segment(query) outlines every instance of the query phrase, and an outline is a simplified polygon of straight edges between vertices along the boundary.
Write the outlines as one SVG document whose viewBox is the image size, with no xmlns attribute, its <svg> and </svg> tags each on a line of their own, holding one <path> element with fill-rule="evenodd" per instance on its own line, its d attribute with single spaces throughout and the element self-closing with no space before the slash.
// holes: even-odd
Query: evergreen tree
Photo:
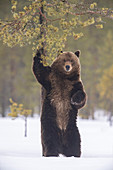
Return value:
<svg viewBox="0 0 113 170">
<path fill-rule="evenodd" d="M 110 67 L 105 70 L 104 71 L 103 75 L 100 80 L 100 82 L 98 86 L 98 88 L 102 102 L 102 107 L 106 110 L 111 112 L 113 116 L 113 65 L 110 66 L 112 67 Z"/>
<path fill-rule="evenodd" d="M 113 11 L 111 9 L 105 8 L 98 8 L 96 2 L 91 3 L 82 2 L 84 1 L 74 3 L 70 1 L 60 1 L 52 0 L 51 2 L 43 0 L 29 0 L 29 6 L 27 2 L 26 6 L 23 6 L 22 11 L 18 10 L 18 4 L 16 0 L 11 0 L 12 4 L 11 10 L 12 8 L 13 19 L 11 20 L 5 21 L 1 20 L 0 27 L 1 32 L 0 33 L 0 37 L 3 41 L 5 43 L 10 47 L 14 46 L 18 44 L 21 46 L 32 44 L 34 52 L 36 52 L 36 49 L 40 49 L 44 44 L 44 49 L 46 53 L 46 63 L 50 59 L 50 63 L 56 56 L 57 50 L 60 49 L 58 50 L 64 49 L 66 40 L 70 36 L 77 40 L 84 35 L 83 34 L 82 32 L 78 32 L 77 33 L 76 28 L 81 27 L 86 27 L 90 25 L 94 25 L 96 27 L 100 29 L 104 27 L 103 26 L 101 22 L 101 17 L 99 19 L 97 16 L 112 18 L 113 17 L 112 15 Z"/>
</svg>

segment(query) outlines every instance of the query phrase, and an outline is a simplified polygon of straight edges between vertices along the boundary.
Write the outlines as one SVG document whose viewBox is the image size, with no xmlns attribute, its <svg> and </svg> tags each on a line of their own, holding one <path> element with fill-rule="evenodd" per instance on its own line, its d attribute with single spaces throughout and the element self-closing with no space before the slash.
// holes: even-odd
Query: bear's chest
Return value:
<svg viewBox="0 0 113 170">
<path fill-rule="evenodd" d="M 58 127 L 62 130 L 66 130 L 66 128 L 68 124 L 69 116 L 69 112 L 71 108 L 71 92 L 73 87 L 73 83 L 68 80 L 62 80 L 54 79 L 51 83 L 52 88 L 50 96 L 51 104 L 55 107 L 56 111 L 56 120 Z"/>
</svg>

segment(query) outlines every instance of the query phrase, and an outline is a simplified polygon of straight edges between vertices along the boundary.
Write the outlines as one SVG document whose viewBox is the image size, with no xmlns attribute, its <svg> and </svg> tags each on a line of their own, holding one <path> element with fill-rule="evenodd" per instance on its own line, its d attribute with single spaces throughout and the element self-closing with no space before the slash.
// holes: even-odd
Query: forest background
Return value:
<svg viewBox="0 0 113 170">
<path fill-rule="evenodd" d="M 94 114 L 96 110 L 104 110 L 105 114 L 109 114 L 113 115 L 113 55 L 113 20 L 108 18 L 103 18 L 103 23 L 104 29 L 98 29 L 92 25 L 91 25 L 86 28 L 78 28 L 78 32 L 83 32 L 84 36 L 77 40 L 71 39 L 73 38 L 68 38 L 68 41 L 66 42 L 65 51 L 72 51 L 81 50 L 81 57 L 80 55 L 82 80 L 84 84 L 86 92 L 88 96 L 87 106 L 82 110 L 80 112 L 80 116 L 83 118 L 90 118 L 94 119 Z M 18 46 L 11 48 L 8 47 L 1 42 L 0 43 L 0 112 L 1 116 L 5 117 L 9 112 L 10 106 L 9 98 L 11 98 L 18 103 L 23 103 L 26 109 L 32 109 L 32 116 L 35 113 L 40 113 L 40 86 L 35 79 L 32 72 L 32 48 L 30 45 L 26 47 L 18 47 Z M 12 17 L 11 10 L 11 0 L 0 0 L 0 19 L 8 19 Z M 113 8 L 113 0 L 95 0 L 99 7 L 108 8 Z M 19 3 L 20 9 L 26 1 L 20 0 Z M 92 3 L 95 1 L 89 0 L 86 2 Z"/>
</svg>

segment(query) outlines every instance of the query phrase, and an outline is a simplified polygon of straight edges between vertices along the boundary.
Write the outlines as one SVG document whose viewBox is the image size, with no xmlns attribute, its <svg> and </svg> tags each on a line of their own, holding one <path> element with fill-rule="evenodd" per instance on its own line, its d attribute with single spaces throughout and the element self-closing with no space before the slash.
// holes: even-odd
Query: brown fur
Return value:
<svg viewBox="0 0 113 170">
<path fill-rule="evenodd" d="M 72 89 L 73 83 L 75 82 L 71 82 L 68 80 L 62 80 L 53 73 L 51 73 L 50 76 L 50 78 L 52 86 L 52 90 L 50 94 L 51 102 L 52 105 L 56 108 L 56 112 L 57 116 L 56 120 L 59 128 L 65 130 L 67 126 L 68 122 L 68 113 L 71 108 L 70 102 L 71 100 L 69 94 Z"/>
<path fill-rule="evenodd" d="M 55 60 L 51 66 L 52 70 L 52 72 L 56 73 L 57 74 L 64 79 L 65 77 L 65 79 L 73 76 L 78 74 L 79 78 L 80 76 L 80 62 L 78 58 L 74 53 L 70 52 L 64 52 L 58 56 L 56 60 Z M 70 72 L 66 72 L 64 68 L 66 62 L 70 63 L 69 62 L 71 63 L 69 64 L 73 67 L 72 68 Z"/>
<path fill-rule="evenodd" d="M 41 134 L 42 142 L 43 156 L 59 156 L 59 154 L 62 154 L 68 157 L 71 156 L 80 157 L 81 153 L 81 141 L 79 132 L 77 126 L 76 121 L 77 117 L 78 109 L 82 108 L 85 104 L 86 98 L 86 96 L 83 85 L 80 79 L 80 63 L 78 58 L 80 53 L 79 51 L 76 51 L 75 54 L 71 52 L 65 52 L 59 55 L 52 65 L 47 67 L 43 66 L 41 56 L 41 51 L 37 51 L 37 53 L 35 57 L 34 56 L 33 71 L 38 81 L 42 86 L 43 88 L 43 95 L 42 93 L 43 99 L 42 103 L 41 126 Z"/>
<path fill-rule="evenodd" d="M 62 130 L 66 130 L 67 124 L 68 124 L 69 116 L 69 111 L 71 108 L 71 98 L 70 93 L 72 89 L 74 84 L 78 81 L 80 80 L 80 75 L 78 80 L 71 81 L 66 78 L 65 79 L 65 75 L 67 77 L 68 76 L 69 78 L 69 74 L 71 75 L 76 72 L 79 76 L 80 74 L 80 65 L 79 61 L 75 55 L 73 55 L 73 53 L 69 52 L 71 53 L 64 53 L 59 56 L 56 60 L 51 67 L 52 68 L 53 68 L 51 73 L 50 74 L 49 78 L 51 82 L 52 88 L 50 95 L 51 103 L 56 109 L 56 112 L 57 116 L 56 120 L 58 127 Z M 72 68 L 70 72 L 71 73 L 66 73 L 65 68 L 66 63 L 70 64 Z M 73 62 L 76 61 L 76 65 L 74 65 L 71 61 L 73 60 Z M 55 70 L 55 65 L 58 68 L 56 69 Z M 72 63 L 74 66 L 73 68 Z M 60 75 L 61 72 L 61 77 Z M 57 72 L 58 70 L 58 74 Z M 63 73 L 65 74 L 62 74 Z"/>
</svg>

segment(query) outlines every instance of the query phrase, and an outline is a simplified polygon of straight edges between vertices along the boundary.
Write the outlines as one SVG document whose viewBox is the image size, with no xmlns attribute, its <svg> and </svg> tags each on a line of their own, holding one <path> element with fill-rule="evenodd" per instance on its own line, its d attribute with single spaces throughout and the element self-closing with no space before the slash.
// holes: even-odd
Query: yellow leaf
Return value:
<svg viewBox="0 0 113 170">
<path fill-rule="evenodd" d="M 102 21 L 101 17 L 97 17 L 99 18 L 96 18 L 96 22 L 101 22 Z"/>
<path fill-rule="evenodd" d="M 8 116 L 12 116 L 12 113 L 9 113 Z"/>
<path fill-rule="evenodd" d="M 99 25 L 95 25 L 97 29 L 102 29 L 103 27 L 103 25 L 101 24 L 97 24 Z"/>
<path fill-rule="evenodd" d="M 109 15 L 113 18 L 113 14 Z"/>
<path fill-rule="evenodd" d="M 9 98 L 10 103 L 14 103 L 11 97 L 10 100 Z"/>
<path fill-rule="evenodd" d="M 27 11 L 28 9 L 28 7 L 26 5 L 23 9 Z"/>
<path fill-rule="evenodd" d="M 17 18 L 19 17 L 17 13 L 14 13 L 13 16 L 15 19 L 19 19 Z"/>
<path fill-rule="evenodd" d="M 14 11 L 16 10 L 16 6 L 14 5 L 11 7 L 13 12 Z"/>
<path fill-rule="evenodd" d="M 77 34 L 73 33 L 73 35 L 74 39 L 77 40 L 83 36 L 83 33 L 82 32 Z"/>
<path fill-rule="evenodd" d="M 18 13 L 20 14 L 18 15 L 22 16 L 26 13 L 22 11 Z"/>
<path fill-rule="evenodd" d="M 95 2 L 93 3 L 96 8 L 97 4 L 97 3 Z"/>
<path fill-rule="evenodd" d="M 17 103 L 13 103 L 13 106 L 17 106 Z"/>
<path fill-rule="evenodd" d="M 97 5 L 97 3 L 95 1 L 94 3 L 90 4 L 90 9 L 94 9 Z"/>
<path fill-rule="evenodd" d="M 91 4 L 90 7 L 90 9 L 94 9 L 94 4 Z"/>
<path fill-rule="evenodd" d="M 19 104 L 19 107 L 23 107 L 23 104 Z"/>
</svg>

